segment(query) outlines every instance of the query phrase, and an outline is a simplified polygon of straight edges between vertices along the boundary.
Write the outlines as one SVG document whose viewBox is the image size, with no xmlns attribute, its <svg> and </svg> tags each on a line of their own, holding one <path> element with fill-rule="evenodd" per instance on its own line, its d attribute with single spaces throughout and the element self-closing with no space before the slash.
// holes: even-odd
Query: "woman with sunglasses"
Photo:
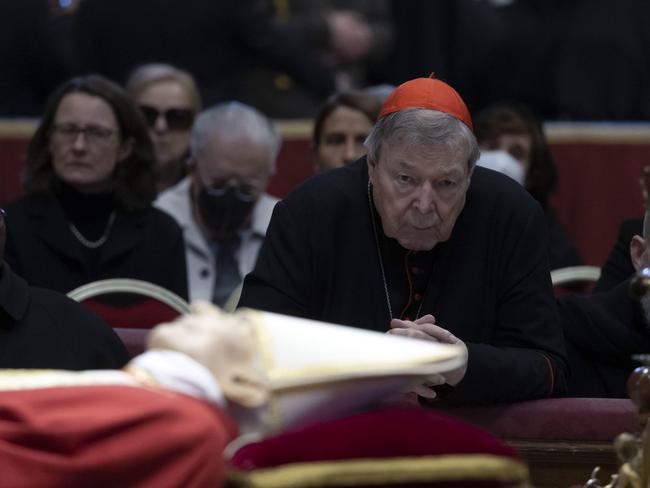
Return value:
<svg viewBox="0 0 650 488">
<path fill-rule="evenodd" d="M 183 234 L 172 218 L 150 205 L 156 195 L 153 148 L 141 113 L 122 88 L 105 78 L 92 75 L 70 80 L 57 89 L 49 99 L 40 123 L 28 147 L 24 187 L 26 195 L 7 207 L 7 237 L 6 260 L 14 271 L 32 285 L 56 290 L 65 293 L 85 283 L 108 278 L 133 278 L 152 282 L 187 298 L 187 286 Z"/>
<path fill-rule="evenodd" d="M 201 101 L 196 82 L 190 74 L 167 64 L 146 64 L 135 69 L 129 78 L 126 87 L 128 93 L 140 108 L 145 117 L 154 146 L 157 165 L 157 187 L 159 193 L 179 182 L 186 174 L 185 162 L 188 152 L 191 127 L 195 116 L 201 110 Z"/>
</svg>

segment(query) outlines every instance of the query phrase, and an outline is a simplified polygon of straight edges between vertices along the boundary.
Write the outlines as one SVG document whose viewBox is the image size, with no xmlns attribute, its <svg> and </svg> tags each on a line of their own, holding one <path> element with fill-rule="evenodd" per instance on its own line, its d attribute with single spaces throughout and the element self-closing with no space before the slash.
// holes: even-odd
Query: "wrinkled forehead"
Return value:
<svg viewBox="0 0 650 488">
<path fill-rule="evenodd" d="M 463 146 L 448 144 L 411 144 L 398 140 L 390 142 L 385 140 L 382 145 L 381 162 L 390 169 L 395 170 L 406 169 L 415 170 L 426 174 L 455 173 L 459 176 L 467 176 L 469 172 L 468 162 L 470 154 L 468 149 Z"/>
</svg>

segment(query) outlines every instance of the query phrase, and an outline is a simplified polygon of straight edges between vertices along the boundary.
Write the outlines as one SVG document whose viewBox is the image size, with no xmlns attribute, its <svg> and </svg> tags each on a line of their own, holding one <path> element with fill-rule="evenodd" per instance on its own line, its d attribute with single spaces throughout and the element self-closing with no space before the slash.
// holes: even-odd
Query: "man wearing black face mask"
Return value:
<svg viewBox="0 0 650 488">
<path fill-rule="evenodd" d="M 237 102 L 219 104 L 200 113 L 195 121 L 190 142 L 190 171 L 186 178 L 160 195 L 155 205 L 175 218 L 184 231 L 190 300 L 202 299 L 223 306 L 246 274 L 252 270 L 264 238 L 274 205 L 278 200 L 264 193 L 275 168 L 275 161 L 280 145 L 280 140 L 269 119 L 254 109 Z"/>
</svg>

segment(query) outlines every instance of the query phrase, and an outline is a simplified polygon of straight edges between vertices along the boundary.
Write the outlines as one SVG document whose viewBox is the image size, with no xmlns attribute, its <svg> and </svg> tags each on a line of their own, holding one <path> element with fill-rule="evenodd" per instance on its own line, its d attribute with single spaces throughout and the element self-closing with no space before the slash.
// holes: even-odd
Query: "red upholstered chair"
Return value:
<svg viewBox="0 0 650 488">
<path fill-rule="evenodd" d="M 519 487 L 528 486 L 528 468 L 511 447 L 484 431 L 437 411 L 414 407 L 393 407 L 362 413 L 339 419 L 314 423 L 276 435 L 240 448 L 232 455 L 228 486 L 261 488 L 368 487 Z"/>
<path fill-rule="evenodd" d="M 128 351 L 128 352 L 131 359 L 145 351 L 146 341 L 149 329 L 128 328 L 114 328 L 115 333 L 118 335 Z"/>
<path fill-rule="evenodd" d="M 174 293 L 155 284 L 140 280 L 130 279 L 108 279 L 89 283 L 75 289 L 68 293 L 69 297 L 83 304 L 95 312 L 114 328 L 131 328 L 148 329 L 160 323 L 172 320 L 181 314 L 189 313 L 189 305 L 185 300 Z"/>
</svg>

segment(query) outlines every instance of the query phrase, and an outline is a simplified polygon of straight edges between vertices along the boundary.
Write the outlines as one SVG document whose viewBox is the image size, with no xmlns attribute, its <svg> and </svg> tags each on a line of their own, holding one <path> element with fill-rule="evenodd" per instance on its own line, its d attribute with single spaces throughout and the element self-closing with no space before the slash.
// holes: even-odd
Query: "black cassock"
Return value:
<svg viewBox="0 0 650 488">
<path fill-rule="evenodd" d="M 468 369 L 465 378 L 443 399 L 448 403 L 489 403 L 546 397 L 563 393 L 566 386 L 565 348 L 556 310 L 547 261 L 548 241 L 543 211 L 521 186 L 501 174 L 480 168 L 475 169 L 465 205 L 447 242 L 436 245 L 432 251 L 411 256 L 392 239 L 386 238 L 379 222 L 376 229 L 386 272 L 381 271 L 368 197 L 368 174 L 366 160 L 362 158 L 354 164 L 318 175 L 307 181 L 276 206 L 256 267 L 246 278 L 240 305 L 275 312 L 380 331 L 389 330 L 388 294 L 394 317 L 406 314 L 412 319 L 431 312 L 439 324 L 466 342 L 469 352 Z M 427 279 L 420 289 L 410 280 L 421 274 L 423 264 Z"/>
<path fill-rule="evenodd" d="M 561 320 L 565 335 L 571 373 L 568 385 L 568 395 L 579 397 L 603 397 L 628 398 L 627 381 L 634 368 L 641 364 L 632 359 L 632 355 L 650 353 L 650 330 L 646 324 L 639 303 L 628 293 L 629 279 L 608 291 L 588 296 L 574 295 L 561 296 L 558 300 Z"/>
</svg>

